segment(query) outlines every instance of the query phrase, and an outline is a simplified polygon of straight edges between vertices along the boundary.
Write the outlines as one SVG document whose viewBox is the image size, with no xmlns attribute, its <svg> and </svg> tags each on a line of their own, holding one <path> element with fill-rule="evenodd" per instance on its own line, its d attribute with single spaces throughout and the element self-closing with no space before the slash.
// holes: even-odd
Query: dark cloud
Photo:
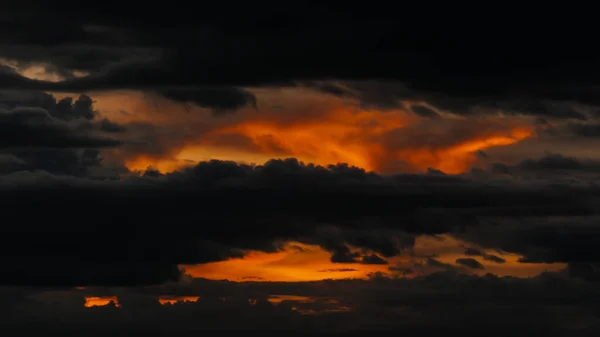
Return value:
<svg viewBox="0 0 600 337">
<path fill-rule="evenodd" d="M 388 269 L 389 271 L 394 272 L 398 272 L 403 276 L 412 274 L 414 273 L 414 269 L 409 267 L 397 266 L 389 266 Z"/>
<path fill-rule="evenodd" d="M 131 64 L 155 61 L 160 59 L 162 53 L 157 48 L 113 47 L 98 45 L 61 45 L 53 46 L 27 45 L 15 45 L 5 44 L 0 55 L 2 57 L 12 61 L 12 63 L 18 69 L 23 69 L 33 65 L 42 64 L 45 66 L 47 72 L 56 74 L 65 78 L 75 78 L 74 73 L 79 71 L 85 74 L 101 73 L 108 68 L 125 64 Z"/>
<path fill-rule="evenodd" d="M 496 255 L 490 254 L 485 253 L 480 250 L 475 248 L 470 247 L 466 249 L 465 250 L 465 255 L 470 256 L 480 256 L 484 258 L 484 260 L 493 262 L 498 263 L 504 263 L 507 261 L 506 260 Z"/>
<path fill-rule="evenodd" d="M 358 271 L 357 269 L 349 268 L 332 268 L 328 269 L 318 270 L 318 272 L 351 272 Z"/>
<path fill-rule="evenodd" d="M 367 109 L 373 109 L 388 110 L 403 107 L 401 100 L 410 97 L 411 93 L 410 89 L 403 83 L 396 81 L 384 81 L 369 80 L 365 81 L 316 81 L 298 82 L 300 86 L 313 89 L 342 98 L 353 99 L 359 102 L 361 107 Z M 431 115 L 418 108 L 414 112 L 420 115 L 429 115 L 426 117 L 431 117 Z"/>
<path fill-rule="evenodd" d="M 595 285 L 570 280 L 560 273 L 548 273 L 532 278 L 497 277 L 490 274 L 481 277 L 456 274 L 452 272 L 442 272 L 412 279 L 392 279 L 384 276 L 370 280 L 348 280 L 295 283 L 210 281 L 202 279 L 192 279 L 185 282 L 133 289 L 105 288 L 67 289 L 60 291 L 45 289 L 37 290 L 14 288 L 7 289 L 3 307 L 11 308 L 10 315 L 1 317 L 0 321 L 5 329 L 26 335 L 42 331 L 68 336 L 89 330 L 89 335 L 104 334 L 114 331 L 122 333 L 144 333 L 150 336 L 161 336 L 165 326 L 169 326 L 168 334 L 174 336 L 219 330 L 235 332 L 268 330 L 279 333 L 341 333 L 360 336 L 375 332 L 416 335 L 423 333 L 459 332 L 467 336 L 477 336 L 484 328 L 498 324 L 498 318 L 504 318 L 502 325 L 489 332 L 491 336 L 513 335 L 524 336 L 539 332 L 552 336 L 592 336 L 598 332 L 597 303 L 600 295 Z M 83 308 L 83 296 L 116 296 L 120 306 Z M 177 298 L 181 296 L 197 296 L 199 301 L 160 305 L 157 298 Z M 290 294 L 296 297 L 286 298 L 278 304 L 269 302 L 276 294 Z M 226 315 L 228 320 L 218 319 Z"/>
<path fill-rule="evenodd" d="M 374 264 L 387 265 L 388 263 L 389 262 L 385 260 L 378 256 L 374 254 L 372 254 L 370 255 L 364 256 L 361 261 L 364 264 Z"/>
<path fill-rule="evenodd" d="M 411 110 L 416 114 L 422 117 L 432 118 L 436 118 L 440 115 L 434 110 L 426 106 L 422 105 L 414 105 L 416 106 L 411 106 Z"/>
<path fill-rule="evenodd" d="M 4 15 L 4 29 L 0 41 L 6 45 L 0 56 L 25 63 L 42 61 L 53 64 L 56 72 L 63 74 L 76 70 L 91 73 L 87 78 L 68 77 L 63 83 L 39 83 L 3 73 L 5 87 L 69 91 L 118 88 L 145 88 L 151 90 L 178 87 L 187 90 L 199 87 L 235 87 L 292 84 L 299 81 L 336 95 L 356 97 L 365 106 L 385 108 L 396 107 L 400 98 L 425 101 L 433 107 L 461 115 L 480 107 L 513 113 L 585 120 L 588 116 L 570 103 L 598 106 L 595 83 L 599 65 L 583 32 L 594 30 L 582 19 L 576 27 L 556 29 L 545 18 L 528 16 L 526 20 L 511 20 L 515 32 L 498 29 L 470 15 L 464 18 L 465 26 L 478 28 L 485 40 L 475 37 L 465 29 L 453 24 L 457 19 L 437 18 L 436 22 L 446 29 L 434 31 L 412 29 L 422 23 L 420 18 L 397 19 L 397 14 L 377 7 L 346 5 L 343 9 L 325 4 L 297 6 L 293 11 L 279 6 L 237 5 L 236 15 L 221 4 L 211 4 L 203 21 L 198 23 L 195 15 L 170 8 L 145 9 L 143 14 L 137 9 L 79 11 L 70 7 L 53 8 L 35 1 L 21 12 L 8 5 Z M 216 102 L 216 107 L 235 105 L 239 98 L 228 89 L 217 95 L 231 100 Z M 562 44 L 578 45 L 579 53 L 548 51 L 546 46 Z M 166 28 L 171 16 L 179 22 L 186 22 L 185 28 Z M 342 80 L 342 84 L 321 83 L 329 79 Z M 543 27 L 546 34 L 538 34 L 532 27 Z M 213 104 L 216 98 L 199 100 L 204 104 Z M 65 23 L 58 28 L 52 22 Z M 578 33 L 569 35 L 564 29 Z M 568 40 L 558 36 L 572 36 Z M 476 43 L 477 53 L 471 49 Z"/>
<path fill-rule="evenodd" d="M 240 88 L 232 87 L 217 87 L 197 88 L 193 87 L 173 88 L 165 88 L 157 83 L 149 84 L 141 79 L 140 82 L 125 86 L 111 87 L 110 82 L 95 89 L 103 90 L 133 88 L 139 88 L 146 89 L 159 97 L 177 102 L 193 104 L 200 107 L 214 109 L 215 114 L 227 113 L 248 105 L 258 110 L 256 97 L 248 91 Z M 56 61 L 45 66 L 45 72 L 63 77 L 67 81 L 77 82 L 81 80 L 73 74 L 77 71 L 91 71 L 91 77 L 103 78 L 114 72 L 111 67 L 128 69 L 132 67 L 137 69 L 152 61 L 152 58 L 133 55 L 131 60 L 125 58 L 128 56 L 115 53 L 111 56 L 106 50 L 102 50 L 96 55 L 93 50 L 87 50 L 85 54 L 81 54 L 81 49 L 74 53 L 68 50 L 57 56 L 58 60 L 54 61 L 52 51 L 49 56 L 45 51 L 41 51 L 46 58 L 45 62 Z M 42 90 L 52 89 L 56 91 L 82 91 L 86 88 L 80 88 L 76 85 L 63 87 L 54 83 L 45 83 L 41 81 L 31 81 L 18 74 L 18 67 L 25 68 L 29 65 L 36 65 L 35 60 L 40 56 L 39 52 L 24 55 L 32 60 L 17 58 L 17 69 L 6 66 L 0 67 L 0 76 L 3 80 L 4 88 L 13 89 L 25 89 Z M 78 59 L 66 59 L 63 57 L 79 57 Z M 107 62 L 104 64 L 96 64 L 99 62 Z M 98 67 L 104 67 L 101 69 L 94 69 Z M 107 58 L 103 59 L 106 53 Z"/>
<path fill-rule="evenodd" d="M 466 89 L 461 93 L 453 93 L 443 92 L 454 89 L 447 88 L 434 92 L 419 90 L 408 84 L 397 81 L 369 81 L 299 82 L 298 85 L 340 97 L 358 101 L 362 108 L 372 108 L 385 110 L 409 106 L 410 110 L 418 116 L 430 118 L 437 118 L 441 117 L 437 110 L 448 114 L 466 117 L 482 115 L 535 116 L 556 119 L 584 121 L 598 116 L 598 102 L 593 98 L 573 96 L 563 96 L 555 91 L 546 92 L 544 88 L 533 87 L 532 90 L 538 90 L 542 92 L 533 94 L 524 90 L 510 93 L 496 94 L 490 93 L 479 96 L 476 91 Z M 583 128 L 578 124 L 573 124 L 575 128 Z M 412 102 L 407 104 L 402 102 Z"/>
<path fill-rule="evenodd" d="M 518 168 L 525 170 L 583 170 L 587 166 L 592 169 L 598 168 L 594 162 L 588 163 L 582 162 L 572 157 L 566 157 L 559 154 L 550 154 L 538 159 L 528 159 L 523 161 L 519 163 Z"/>
<path fill-rule="evenodd" d="M 488 156 L 484 151 L 480 150 L 478 150 L 477 152 L 476 150 L 476 155 L 480 157 L 481 158 L 488 158 Z"/>
<path fill-rule="evenodd" d="M 107 132 L 113 133 L 117 133 L 126 131 L 128 129 L 123 126 L 113 122 L 105 118 L 99 122 L 99 126 L 100 130 Z"/>
<path fill-rule="evenodd" d="M 475 259 L 471 258 L 460 258 L 456 260 L 456 262 L 457 264 L 468 267 L 474 269 L 485 269 L 485 268 L 480 262 Z"/>
<path fill-rule="evenodd" d="M 240 279 L 244 280 L 257 281 L 264 280 L 264 278 L 256 276 L 245 276 Z"/>
<path fill-rule="evenodd" d="M 243 250 L 277 251 L 277 241 L 291 240 L 320 245 L 332 253 L 332 262 L 358 262 L 364 257 L 349 250 L 347 243 L 386 256 L 398 255 L 411 248 L 411 235 L 453 233 L 484 246 L 525 255 L 524 261 L 552 261 L 561 262 L 596 261 L 593 217 L 589 225 L 565 224 L 566 233 L 553 235 L 554 225 L 539 223 L 539 217 L 585 218 L 597 210 L 596 198 L 599 192 L 594 186 L 563 186 L 484 182 L 451 176 L 405 175 L 386 177 L 343 165 L 326 168 L 305 164 L 289 159 L 271 161 L 263 166 L 251 166 L 219 161 L 204 162 L 183 171 L 164 175 L 129 178 L 119 182 L 95 182 L 84 179 L 64 178 L 32 173 L 4 176 L 1 181 L 6 219 L 20 219 L 22 225 L 3 228 L 2 255 L 17 261 L 31 261 L 39 257 L 65 266 L 63 278 L 93 284 L 104 280 L 81 277 L 85 270 L 67 268 L 71 257 L 89 265 L 108 265 L 123 261 L 145 265 L 170 266 L 215 261 L 241 255 Z M 23 270 L 24 262 L 3 268 L 1 281 L 8 284 L 57 282 L 54 277 L 33 269 Z M 502 225 L 489 228 L 483 220 L 498 217 L 532 224 L 524 226 Z M 209 227 L 190 227 L 187 221 L 202 209 L 202 223 Z M 41 217 L 62 219 L 50 227 L 44 226 Z M 86 247 L 110 245 L 110 250 L 91 250 Z M 64 213 L 62 205 L 68 205 L 78 212 Z M 81 225 L 81 214 L 93 214 Z M 35 213 L 20 212 L 26 207 L 36 209 Z M 391 241 L 381 240 L 386 230 Z M 566 239 L 578 245 L 565 246 Z M 236 211 L 223 213 L 224 206 Z M 381 239 L 376 240 L 378 230 L 382 231 Z M 123 205 L 127 206 L 127 217 L 123 213 Z M 167 221 L 168 227 L 159 226 Z"/>
<path fill-rule="evenodd" d="M 20 89 L 30 89 L 32 90 L 39 89 L 45 85 L 38 81 L 26 78 L 18 73 L 13 69 L 3 65 L 0 69 L 0 81 L 3 85 L 3 89 L 19 88 Z"/>
<path fill-rule="evenodd" d="M 9 173 L 27 170 L 32 171 L 41 170 L 56 174 L 65 174 L 77 176 L 88 176 L 89 169 L 101 167 L 102 158 L 100 154 L 100 149 L 120 147 L 124 142 L 107 135 L 123 131 L 122 127 L 106 119 L 96 121 L 98 113 L 93 109 L 93 100 L 88 96 L 82 95 L 76 100 L 70 97 L 58 100 L 52 95 L 41 92 L 9 92 L 0 92 L 0 125 L 2 131 L 0 137 L 0 147 L 6 160 L 1 164 L 3 173 Z M 114 176 L 110 169 L 101 176 Z M 12 158 L 9 164 L 6 158 Z"/>
<path fill-rule="evenodd" d="M 569 125 L 571 132 L 575 135 L 586 138 L 596 138 L 600 137 L 600 125 L 595 123 L 590 123 L 586 124 L 580 123 L 575 124 L 575 123 Z"/>
<path fill-rule="evenodd" d="M 454 265 L 442 262 L 432 257 L 428 257 L 426 260 L 425 264 L 418 263 L 414 264 L 417 269 L 421 269 L 425 266 L 434 268 L 435 269 L 450 272 L 454 272 L 458 271 L 458 267 Z"/>
<path fill-rule="evenodd" d="M 57 119 L 65 121 L 78 120 L 93 120 L 96 116 L 96 112 L 93 108 L 94 101 L 88 95 L 81 95 L 75 100 L 71 97 L 67 97 L 57 100 L 53 95 L 38 91 L 26 91 L 22 92 L 16 91 L 5 91 L 0 93 L 0 103 L 7 109 L 13 109 L 27 107 L 44 109 L 51 116 Z"/>
<path fill-rule="evenodd" d="M 200 107 L 213 108 L 216 114 L 221 114 L 231 112 L 244 106 L 249 105 L 258 110 L 256 97 L 248 91 L 240 88 L 214 88 L 200 89 L 167 89 L 159 91 L 157 94 L 162 97 L 175 101 L 185 103 L 190 103 Z"/>
<path fill-rule="evenodd" d="M 16 108 L 11 110 L 0 110 L 0 148 L 4 149 L 9 148 L 13 149 L 18 148 L 89 148 L 112 147 L 118 146 L 122 144 L 120 141 L 108 138 L 96 137 L 79 133 L 77 129 L 78 125 L 71 125 L 53 117 L 45 110 L 38 108 Z"/>
<path fill-rule="evenodd" d="M 109 264 L 95 263 L 91 261 L 84 263 L 73 263 L 74 256 L 63 257 L 55 256 L 50 256 L 46 258 L 42 256 L 36 256 L 30 257 L 20 256 L 9 260 L 5 258 L 5 263 L 10 274 L 8 278 L 8 284 L 24 286 L 40 286 L 40 280 L 36 279 L 43 275 L 42 285 L 50 287 L 76 287 L 82 285 L 127 286 L 137 286 L 149 284 L 157 284 L 179 280 L 182 272 L 174 265 L 162 265 L 158 264 L 146 265 L 139 262 L 133 265 L 128 261 L 119 262 L 115 261 Z M 16 264 L 28 263 L 38 266 L 33 270 Z M 34 237 L 33 242 L 37 243 L 41 240 Z"/>
<path fill-rule="evenodd" d="M 8 154 L 0 154 L 0 173 L 4 174 L 9 173 L 23 169 L 28 164 L 24 160 L 12 154 Z"/>
<path fill-rule="evenodd" d="M 536 179 L 541 178 L 548 179 L 552 179 L 556 182 L 572 184 L 574 183 L 585 184 L 595 180 L 597 175 L 600 170 L 600 161 L 587 158 L 579 158 L 553 153 L 549 153 L 541 157 L 532 159 L 525 159 L 515 165 L 508 165 L 500 163 L 492 163 L 489 170 L 494 173 L 510 175 L 517 179 L 524 176 L 528 179 Z"/>
<path fill-rule="evenodd" d="M 597 263 L 573 262 L 568 264 L 568 272 L 571 277 L 575 279 L 579 279 L 588 280 L 594 282 L 600 282 L 600 265 Z"/>
</svg>

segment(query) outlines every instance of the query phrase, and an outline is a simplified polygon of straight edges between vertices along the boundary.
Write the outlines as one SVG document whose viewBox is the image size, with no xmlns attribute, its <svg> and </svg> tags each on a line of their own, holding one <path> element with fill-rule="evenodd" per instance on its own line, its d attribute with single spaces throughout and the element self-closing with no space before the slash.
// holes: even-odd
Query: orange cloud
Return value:
<svg viewBox="0 0 600 337">
<path fill-rule="evenodd" d="M 354 112 L 349 108 L 338 108 L 315 120 L 302 120 L 301 115 L 295 123 L 291 124 L 279 123 L 275 120 L 246 121 L 212 131 L 197 147 L 201 149 L 204 145 L 215 146 L 222 137 L 241 135 L 245 138 L 254 152 L 271 157 L 295 157 L 304 161 L 322 165 L 335 164 L 339 162 L 344 162 L 370 170 L 377 170 L 376 154 L 385 152 L 384 148 L 376 142 L 369 141 L 369 138 L 380 137 L 386 132 L 405 126 L 411 119 L 402 114 L 369 112 L 365 111 Z"/>
<path fill-rule="evenodd" d="M 298 89 L 287 89 L 256 92 L 261 103 L 259 112 L 252 109 L 242 110 L 232 115 L 215 117 L 208 111 L 201 109 L 184 110 L 182 106 L 171 102 L 155 106 L 148 103 L 144 105 L 129 103 L 130 108 L 145 109 L 146 113 L 129 114 L 124 117 L 113 111 L 114 119 L 129 122 L 141 120 L 178 131 L 161 140 L 165 149 L 171 146 L 168 154 L 155 155 L 141 154 L 128 156 L 125 161 L 128 168 L 139 170 L 152 166 L 162 171 L 171 171 L 187 165 L 192 161 L 215 159 L 261 164 L 272 158 L 295 157 L 302 161 L 325 165 L 344 162 L 370 170 L 386 173 L 402 171 L 423 171 L 429 168 L 439 169 L 447 173 L 459 173 L 469 170 L 477 161 L 476 152 L 494 147 L 507 146 L 535 136 L 535 127 L 530 120 L 523 118 L 462 118 L 428 119 L 421 118 L 405 110 L 385 111 L 366 111 L 350 105 L 343 99 Z M 105 102 L 98 105 L 115 110 L 112 105 Z"/>
<path fill-rule="evenodd" d="M 315 302 L 316 299 L 307 296 L 291 295 L 270 295 L 267 300 L 271 303 L 275 305 L 281 304 L 284 301 L 291 301 L 305 303 Z"/>
<path fill-rule="evenodd" d="M 280 282 L 313 281 L 328 279 L 365 278 L 374 273 L 393 273 L 388 270 L 388 265 L 369 265 L 354 263 L 347 264 L 331 263 L 330 254 L 319 247 L 297 243 L 288 243 L 282 251 L 274 253 L 250 252 L 242 259 L 233 259 L 200 265 L 191 265 L 183 266 L 188 274 L 197 277 L 218 280 L 226 279 L 233 281 L 276 281 Z M 456 266 L 455 261 L 459 258 L 464 258 L 465 243 L 450 236 L 441 236 L 437 238 L 426 236 L 421 236 L 417 238 L 414 250 L 416 256 L 422 256 L 422 258 L 415 258 L 408 256 L 400 256 L 388 259 L 390 266 L 414 269 L 412 273 L 405 274 L 401 277 L 411 277 L 431 273 L 439 270 L 425 266 L 420 269 L 415 268 L 415 263 L 426 263 L 426 256 L 434 256 L 437 261 Z M 520 255 L 482 250 L 486 253 L 500 256 L 507 261 L 501 264 L 475 257 L 486 268 L 482 270 L 474 270 L 470 272 L 482 275 L 488 273 L 492 273 L 502 276 L 531 277 L 546 271 L 558 271 L 564 269 L 565 265 L 560 263 L 552 264 L 533 264 L 519 263 Z"/>
<path fill-rule="evenodd" d="M 147 156 L 137 156 L 125 159 L 124 163 L 127 168 L 132 171 L 144 171 L 150 168 L 155 169 L 161 172 L 171 172 L 179 170 L 184 168 L 193 164 L 193 162 L 182 160 L 165 159 L 155 158 Z"/>
<path fill-rule="evenodd" d="M 453 143 L 449 139 L 447 144 L 440 144 L 436 146 L 419 146 L 401 149 L 395 152 L 396 158 L 404 161 L 421 170 L 429 168 L 437 169 L 450 174 L 458 174 L 469 170 L 477 160 L 475 153 L 478 151 L 486 150 L 493 147 L 506 146 L 514 144 L 528 138 L 533 137 L 535 128 L 530 125 L 519 125 L 516 123 L 512 123 L 503 128 L 488 130 L 478 128 L 487 126 L 480 122 L 472 123 L 465 119 L 462 123 L 471 124 L 472 129 L 468 138 L 457 141 Z"/>
<path fill-rule="evenodd" d="M 117 296 L 107 296 L 99 297 L 93 296 L 85 297 L 85 301 L 84 305 L 85 307 L 106 306 L 111 304 L 111 301 L 116 307 L 120 307 L 119 301 Z M 183 303 L 188 302 L 196 302 L 201 298 L 198 296 L 167 296 L 163 297 L 159 297 L 158 302 L 162 305 L 171 304 L 175 304 L 179 302 Z"/>
<path fill-rule="evenodd" d="M 242 259 L 233 259 L 225 261 L 189 266 L 184 266 L 187 273 L 195 277 L 202 277 L 212 279 L 225 279 L 237 281 L 310 281 L 328 279 L 364 278 L 368 273 L 387 270 L 387 266 L 379 265 L 346 264 L 342 265 L 330 262 L 330 254 L 317 246 L 313 246 L 296 243 L 288 243 L 283 251 L 275 253 L 250 252 Z M 336 271 L 341 267 L 354 270 L 346 271 Z"/>
<path fill-rule="evenodd" d="M 196 302 L 198 301 L 200 297 L 198 296 L 179 296 L 175 297 L 162 297 L 158 299 L 159 303 L 163 305 L 170 304 L 175 304 L 179 302 L 183 303 L 188 302 Z"/>
<path fill-rule="evenodd" d="M 106 306 L 112 303 L 117 307 L 121 306 L 120 305 L 116 296 L 98 297 L 91 296 L 89 297 L 85 297 L 85 302 L 84 306 L 87 307 L 102 306 Z"/>
</svg>

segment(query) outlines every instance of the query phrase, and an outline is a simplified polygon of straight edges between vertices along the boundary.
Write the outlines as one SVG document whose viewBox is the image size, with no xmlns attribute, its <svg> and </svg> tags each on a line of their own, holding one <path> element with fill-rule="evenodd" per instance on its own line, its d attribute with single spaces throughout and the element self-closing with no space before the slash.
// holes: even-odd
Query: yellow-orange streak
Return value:
<svg viewBox="0 0 600 337">
<path fill-rule="evenodd" d="M 84 306 L 87 307 L 102 306 L 106 306 L 110 304 L 112 302 L 114 303 L 116 307 L 119 307 L 120 305 L 116 296 L 101 297 L 96 297 L 90 296 L 92 297 L 85 297 L 85 302 Z"/>
<path fill-rule="evenodd" d="M 161 305 L 170 304 L 175 304 L 179 302 L 181 303 L 190 302 L 196 302 L 198 301 L 200 297 L 198 296 L 180 296 L 176 297 L 163 297 L 159 298 L 159 302 Z"/>
<path fill-rule="evenodd" d="M 534 127 L 515 125 L 505 130 L 479 131 L 478 123 L 471 124 L 468 120 L 451 122 L 472 126 L 470 139 L 458 141 L 448 140 L 448 144 L 431 147 L 425 136 L 422 145 L 384 144 L 386 133 L 393 131 L 402 133 L 402 127 L 411 128 L 411 119 L 399 113 L 364 112 L 358 113 L 335 111 L 323 121 L 298 122 L 292 125 L 284 125 L 268 121 L 249 121 L 218 129 L 208 134 L 196 145 L 188 147 L 181 152 L 179 157 L 197 160 L 205 160 L 213 158 L 261 164 L 271 158 L 295 157 L 302 161 L 323 165 L 335 164 L 342 162 L 363 168 L 369 171 L 387 172 L 395 169 L 389 164 L 395 162 L 404 162 L 409 165 L 404 170 L 420 171 L 433 168 L 452 174 L 468 171 L 477 159 L 475 152 L 493 147 L 512 145 L 534 135 Z M 214 136 L 241 135 L 247 137 L 259 150 L 250 153 L 230 147 L 221 147 L 211 142 Z M 431 133 L 428 138 L 444 137 L 443 133 Z M 427 123 L 415 127 L 427 129 Z"/>
<path fill-rule="evenodd" d="M 200 277 L 217 280 L 224 279 L 239 281 L 257 280 L 264 281 L 310 281 L 328 279 L 365 278 L 368 273 L 380 271 L 387 271 L 387 266 L 383 265 L 343 264 L 331 263 L 330 254 L 318 247 L 294 243 L 288 243 L 283 251 L 274 253 L 250 252 L 242 259 L 232 259 L 224 261 L 190 266 L 184 266 L 187 273 L 195 277 Z M 355 269 L 355 271 L 338 272 L 334 270 L 342 268 Z M 299 246 L 303 251 L 298 250 Z"/>
<path fill-rule="evenodd" d="M 312 298 L 307 296 L 289 295 L 272 295 L 268 297 L 268 301 L 273 304 L 276 305 L 280 304 L 284 301 L 290 301 L 308 303 L 313 302 L 316 300 Z"/>
<path fill-rule="evenodd" d="M 434 168 L 450 174 L 456 174 L 468 171 L 476 160 L 475 152 L 488 149 L 492 147 L 512 145 L 520 141 L 533 136 L 533 127 L 514 127 L 509 134 L 503 135 L 491 135 L 474 139 L 461 143 L 436 149 L 418 148 L 399 150 L 396 154 L 398 159 L 405 161 L 421 169 Z"/>
<path fill-rule="evenodd" d="M 242 135 L 248 137 L 260 149 L 260 153 L 269 157 L 295 157 L 304 161 L 322 165 L 336 164 L 340 162 L 344 162 L 370 170 L 374 170 L 377 164 L 373 162 L 372 153 L 384 151 L 380 145 L 368 138 L 380 136 L 388 131 L 407 125 L 409 118 L 399 113 L 391 113 L 353 112 L 348 109 L 340 109 L 332 111 L 321 120 L 311 121 L 304 121 L 300 120 L 292 124 L 282 124 L 275 121 L 248 121 L 216 130 L 205 139 L 201 145 L 197 146 L 197 151 L 210 144 L 211 136 L 224 135 Z M 187 156 L 192 155 L 188 149 Z"/>
<path fill-rule="evenodd" d="M 139 156 L 131 158 L 125 160 L 125 165 L 129 170 L 134 171 L 144 171 L 150 168 L 157 170 L 161 172 L 172 172 L 186 167 L 190 165 L 189 162 L 171 159 L 155 158 L 150 157 L 146 156 Z"/>
<path fill-rule="evenodd" d="M 283 251 L 275 253 L 249 252 L 244 259 L 233 259 L 201 265 L 185 266 L 186 272 L 193 276 L 217 280 L 246 281 L 250 280 L 291 282 L 298 281 L 315 281 L 327 279 L 367 278 L 369 273 L 395 273 L 389 271 L 387 265 L 341 264 L 330 262 L 330 254 L 318 247 L 292 243 L 288 243 Z M 425 236 L 417 237 L 414 250 L 417 255 L 424 258 L 412 258 L 408 256 L 400 256 L 387 259 L 390 266 L 396 266 L 413 269 L 412 273 L 398 275 L 404 277 L 413 277 L 438 271 L 434 268 L 425 266 L 421 269 L 415 268 L 414 262 L 426 263 L 426 256 L 437 255 L 436 259 L 444 263 L 456 266 L 455 261 L 459 258 L 465 258 L 464 251 L 468 244 L 445 234 L 438 239 Z M 521 256 L 514 254 L 502 254 L 489 250 L 484 250 L 485 253 L 499 256 L 505 259 L 505 263 L 500 264 L 485 260 L 480 257 L 472 256 L 485 266 L 485 270 L 473 270 L 470 272 L 481 275 L 491 273 L 501 276 L 532 277 L 546 271 L 558 271 L 566 268 L 565 264 L 527 264 L 518 262 Z M 340 269 L 355 269 L 356 271 L 339 272 Z M 300 251 L 297 247 L 301 248 L 305 251 Z M 269 301 L 278 301 L 276 298 Z"/>
</svg>

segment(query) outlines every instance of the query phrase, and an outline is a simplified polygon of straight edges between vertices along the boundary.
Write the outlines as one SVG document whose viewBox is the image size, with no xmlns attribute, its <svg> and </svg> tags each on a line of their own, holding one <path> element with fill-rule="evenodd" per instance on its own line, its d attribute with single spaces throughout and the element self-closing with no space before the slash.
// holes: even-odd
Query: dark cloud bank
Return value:
<svg viewBox="0 0 600 337">
<path fill-rule="evenodd" d="M 5 89 L 31 89 L 61 91 L 105 90 L 119 88 L 140 88 L 166 98 L 229 111 L 241 106 L 256 104 L 255 98 L 242 87 L 309 86 L 333 94 L 356 97 L 363 105 L 384 108 L 397 105 L 398 98 L 407 98 L 458 114 L 471 114 L 482 107 L 495 114 L 500 109 L 510 112 L 583 120 L 597 114 L 598 99 L 597 84 L 600 66 L 589 38 L 594 30 L 593 21 L 582 18 L 568 25 L 557 26 L 550 16 L 532 15 L 503 8 L 494 8 L 495 13 L 506 13 L 511 29 L 502 28 L 502 24 L 491 24 L 484 15 L 459 14 L 444 16 L 399 15 L 396 11 L 377 6 L 344 4 L 343 8 L 326 3 L 301 4 L 292 9 L 282 5 L 237 4 L 235 12 L 225 5 L 213 3 L 205 7 L 202 21 L 197 20 L 197 11 L 166 6 L 138 8 L 119 5 L 118 12 L 108 5 L 95 7 L 93 11 L 81 12 L 67 1 L 52 7 L 38 1 L 27 1 L 3 6 L 0 57 L 12 60 L 20 67 L 43 62 L 51 72 L 66 79 L 56 84 L 24 78 L 8 68 L 0 69 L 0 85 Z M 415 105 L 415 113 L 435 117 L 438 113 L 423 105 Z M 407 13 L 430 12 L 413 4 Z M 324 80 L 340 80 L 344 86 L 317 83 Z M 559 15 L 567 15 L 568 10 L 562 7 Z M 90 75 L 82 78 L 75 76 L 77 72 Z"/>
<path fill-rule="evenodd" d="M 191 333 L 250 332 L 301 335 L 310 334 L 363 336 L 372 333 L 398 333 L 423 336 L 430 334 L 457 333 L 468 336 L 488 335 L 493 336 L 513 335 L 524 336 L 537 333 L 552 336 L 592 336 L 598 332 L 598 288 L 585 283 L 574 283 L 558 275 L 549 274 L 530 279 L 500 278 L 490 275 L 476 277 L 443 272 L 415 279 L 390 279 L 375 275 L 369 280 L 350 280 L 297 283 L 250 282 L 242 283 L 196 279 L 182 283 L 132 289 L 88 288 L 84 290 L 27 290 L 19 288 L 5 288 L 4 301 L 0 309 L 7 313 L 0 318 L 5 331 L 29 334 L 53 331 L 65 336 L 144 333 L 153 336 L 183 336 Z M 114 306 L 83 308 L 83 296 L 118 296 L 120 307 Z M 157 298 L 177 298 L 177 296 L 200 296 L 198 303 L 179 303 L 172 305 L 159 305 Z M 274 294 L 291 294 L 308 297 L 310 301 L 285 300 L 276 306 L 267 300 Z M 70 320 L 68 325 L 64 321 L 66 316 Z"/>
<path fill-rule="evenodd" d="M 292 240 L 319 245 L 330 251 L 334 262 L 385 263 L 382 258 L 409 253 L 416 235 L 452 234 L 484 247 L 524 255 L 523 262 L 569 262 L 572 273 L 588 270 L 579 266 L 587 264 L 594 266 L 600 259 L 597 249 L 597 199 L 600 192 L 595 183 L 556 183 L 540 178 L 525 182 L 505 178 L 431 175 L 401 175 L 386 177 L 343 165 L 324 167 L 303 164 L 293 159 L 271 161 L 262 166 L 250 166 L 218 161 L 204 162 L 183 171 L 164 175 L 156 172 L 114 181 L 100 181 L 70 176 L 55 176 L 43 171 L 21 171 L 2 176 L 0 182 L 5 217 L 20 222 L 2 228 L 4 243 L 1 254 L 12 257 L 2 270 L 4 284 L 107 285 L 131 285 L 175 280 L 179 274 L 176 265 L 216 261 L 241 255 L 243 250 L 277 251 L 279 242 Z M 346 244 L 368 249 L 379 255 L 362 257 L 352 254 Z M 593 281 L 599 276 L 591 266 L 588 273 L 574 275 Z M 477 261 L 470 257 L 456 262 L 477 269 Z M 34 269 L 27 267 L 36 261 L 46 261 Z"/>
</svg>

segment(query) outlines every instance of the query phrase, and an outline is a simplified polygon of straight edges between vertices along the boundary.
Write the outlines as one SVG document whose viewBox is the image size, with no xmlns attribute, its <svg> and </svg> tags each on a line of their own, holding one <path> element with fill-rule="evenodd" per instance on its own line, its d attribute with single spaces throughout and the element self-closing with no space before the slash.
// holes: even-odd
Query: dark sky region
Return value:
<svg viewBox="0 0 600 337">
<path fill-rule="evenodd" d="M 600 75 L 596 41 L 597 22 L 593 9 L 499 4 L 473 5 L 303 2 L 291 3 L 219 2 L 215 3 L 49 2 L 22 0 L 0 4 L 0 320 L 1 332 L 21 336 L 188 336 L 192 334 L 269 333 L 304 336 L 367 336 L 386 333 L 407 336 L 599 336 L 600 328 Z"/>
</svg>

